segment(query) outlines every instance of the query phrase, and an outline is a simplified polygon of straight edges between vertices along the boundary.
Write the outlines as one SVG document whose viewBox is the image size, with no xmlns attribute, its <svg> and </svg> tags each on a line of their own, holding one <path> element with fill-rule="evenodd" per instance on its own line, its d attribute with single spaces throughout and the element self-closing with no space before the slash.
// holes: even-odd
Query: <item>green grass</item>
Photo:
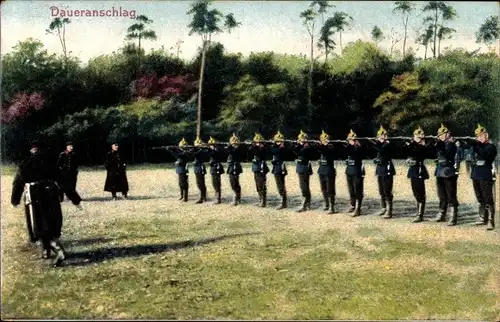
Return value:
<svg viewBox="0 0 500 322">
<path fill-rule="evenodd" d="M 79 319 L 85 318 L 176 319 L 433 319 L 498 320 L 500 316 L 500 263 L 498 255 L 500 240 L 498 231 L 488 232 L 482 227 L 459 226 L 450 228 L 436 223 L 411 224 L 409 218 L 397 217 L 388 221 L 372 215 L 365 209 L 366 216 L 352 218 L 344 214 L 327 215 L 318 210 L 300 214 L 253 206 L 253 201 L 234 207 L 227 205 L 194 205 L 197 192 L 194 186 L 190 191 L 190 203 L 177 202 L 177 183 L 173 170 L 154 167 L 128 169 L 132 200 L 123 201 L 84 201 L 85 212 L 78 212 L 68 203 L 63 204 L 65 218 L 62 242 L 71 256 L 66 267 L 55 269 L 39 258 L 39 250 L 26 245 L 23 210 L 8 208 L 12 176 L 2 176 L 2 318 Z M 101 197 L 104 171 L 84 171 L 80 173 L 78 189 L 84 197 Z M 243 199 L 255 196 L 253 178 L 246 171 L 242 177 Z M 397 198 L 408 200 L 410 208 L 414 201 L 401 196 L 407 191 L 406 178 L 402 175 L 396 178 Z M 366 198 L 376 198 L 374 181 L 367 179 Z M 298 195 L 296 179 L 291 175 L 288 180 L 289 195 Z M 339 200 L 345 205 L 344 180 L 337 178 Z M 316 180 L 311 180 L 314 199 L 319 195 Z M 223 193 L 229 195 L 228 183 L 223 179 Z M 274 194 L 274 182 L 269 180 L 270 195 Z M 150 196 L 151 199 L 133 199 L 134 196 Z"/>
</svg>

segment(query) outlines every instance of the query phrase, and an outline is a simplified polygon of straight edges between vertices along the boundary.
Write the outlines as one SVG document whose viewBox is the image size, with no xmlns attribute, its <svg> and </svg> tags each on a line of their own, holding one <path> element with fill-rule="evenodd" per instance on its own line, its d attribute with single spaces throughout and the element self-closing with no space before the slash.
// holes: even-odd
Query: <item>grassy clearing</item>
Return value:
<svg viewBox="0 0 500 322">
<path fill-rule="evenodd" d="M 224 205 L 194 205 L 197 195 L 194 178 L 190 178 L 190 203 L 179 203 L 175 172 L 157 165 L 130 168 L 131 200 L 112 202 L 103 190 L 105 171 L 81 171 L 78 188 L 85 201 L 85 211 L 79 212 L 68 201 L 63 204 L 65 219 L 63 242 L 70 256 L 66 268 L 52 269 L 40 259 L 38 250 L 26 244 L 25 224 L 22 209 L 12 209 L 9 205 L 12 176 L 2 173 L 2 318 L 56 318 L 241 319 L 445 319 L 500 320 L 500 260 L 498 254 L 500 235 L 499 229 L 492 232 L 467 224 L 475 219 L 475 205 L 471 186 L 465 175 L 460 178 L 460 225 L 455 227 L 434 223 L 410 224 L 410 216 L 415 210 L 410 188 L 403 169 L 399 168 L 395 183 L 395 218 L 387 221 L 372 215 L 377 206 L 377 188 L 371 167 L 367 172 L 364 211 L 366 216 L 352 218 L 342 213 L 328 216 L 318 209 L 302 214 L 271 209 L 278 203 L 274 180 L 269 175 L 270 208 L 264 209 L 252 206 L 257 200 L 252 176 L 247 166 L 242 177 L 243 204 L 236 208 L 228 205 L 231 195 L 227 177 L 223 181 Z M 299 205 L 298 180 L 292 173 L 287 179 L 292 208 Z M 347 192 L 343 175 L 339 175 L 337 182 L 339 210 L 347 209 Z M 432 217 L 437 209 L 434 183 L 431 179 L 427 185 L 430 202 L 426 218 Z M 316 174 L 311 181 L 314 208 L 322 206 Z M 214 195 L 209 185 L 209 196 Z M 338 174 L 344 173 L 340 165 Z"/>
</svg>

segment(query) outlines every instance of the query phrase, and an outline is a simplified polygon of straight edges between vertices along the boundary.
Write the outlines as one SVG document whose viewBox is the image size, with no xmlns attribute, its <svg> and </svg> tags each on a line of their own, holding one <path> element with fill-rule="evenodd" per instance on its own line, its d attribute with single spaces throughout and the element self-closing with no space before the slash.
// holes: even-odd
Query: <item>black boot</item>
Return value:
<svg viewBox="0 0 500 322">
<path fill-rule="evenodd" d="M 180 190 L 181 194 L 180 198 L 177 200 L 182 201 L 184 198 L 184 189 L 182 189 Z"/>
<path fill-rule="evenodd" d="M 444 222 L 445 220 L 447 209 L 446 205 L 444 209 L 440 209 L 438 214 L 437 215 L 432 221 L 435 222 Z"/>
<path fill-rule="evenodd" d="M 322 210 L 325 211 L 329 210 L 330 204 L 328 196 L 324 193 L 323 198 L 324 196 L 324 206 Z"/>
<path fill-rule="evenodd" d="M 66 257 L 64 250 L 58 239 L 51 241 L 50 246 L 51 246 L 51 250 L 56 254 L 56 257 L 53 263 L 53 266 L 56 267 L 60 266 L 62 264 Z"/>
<path fill-rule="evenodd" d="M 117 200 L 117 197 L 116 192 L 112 192 L 112 200 Z"/>
<path fill-rule="evenodd" d="M 352 199 L 350 201 L 350 207 L 347 212 L 349 212 L 349 213 L 354 211 L 355 209 L 355 201 L 356 200 Z"/>
<path fill-rule="evenodd" d="M 183 201 L 186 202 L 188 201 L 188 189 L 184 189 L 184 196 Z"/>
<path fill-rule="evenodd" d="M 484 204 L 480 204 L 479 209 L 479 216 L 478 220 L 473 224 L 476 225 L 486 225 L 488 221 L 487 216 L 488 215 L 486 212 L 486 207 Z"/>
<path fill-rule="evenodd" d="M 258 192 L 259 200 L 255 205 L 255 206 L 260 207 L 261 207 L 262 203 L 262 197 L 263 199 L 262 194 L 260 191 Z"/>
<path fill-rule="evenodd" d="M 262 201 L 260 207 L 264 207 L 263 208 L 267 206 L 267 193 L 268 192 L 264 191 L 262 193 Z"/>
<path fill-rule="evenodd" d="M 387 210 L 384 216 L 383 217 L 384 219 L 388 219 L 392 218 L 393 210 L 393 202 L 394 201 L 390 200 L 386 203 L 388 204 Z"/>
<path fill-rule="evenodd" d="M 384 216 L 386 214 L 387 210 L 387 206 L 385 198 L 380 200 L 380 204 L 381 210 L 375 214 L 379 215 L 377 216 Z"/>
<path fill-rule="evenodd" d="M 411 222 L 415 223 L 418 223 L 423 221 L 423 216 L 425 209 L 425 202 L 423 203 L 418 203 L 417 208 L 418 210 L 415 219 Z"/>
<path fill-rule="evenodd" d="M 278 210 L 279 210 L 287 208 L 287 198 L 286 194 L 283 194 L 280 206 L 275 209 Z"/>
<path fill-rule="evenodd" d="M 334 206 L 335 202 L 335 197 L 331 197 L 330 200 L 330 206 L 328 214 L 334 214 L 335 212 Z"/>
<path fill-rule="evenodd" d="M 201 191 L 200 192 L 200 196 L 199 200 L 194 203 L 199 204 L 200 204 L 204 202 L 205 200 L 206 202 L 206 190 L 205 192 Z"/>
<path fill-rule="evenodd" d="M 50 248 L 43 248 L 42 251 L 42 256 L 41 254 L 42 259 L 48 259 L 50 256 L 51 252 Z"/>
<path fill-rule="evenodd" d="M 486 206 L 487 225 L 487 230 L 494 230 L 495 226 L 495 206 L 493 205 L 490 205 Z"/>
<path fill-rule="evenodd" d="M 240 191 L 236 193 L 236 200 L 238 205 L 241 204 L 241 191 Z"/>
<path fill-rule="evenodd" d="M 457 224 L 458 214 L 458 207 L 456 206 L 452 206 L 451 211 L 450 219 L 447 225 L 450 226 L 455 226 Z"/>
<path fill-rule="evenodd" d="M 217 204 L 221 204 L 221 192 L 219 191 L 217 192 L 216 193 L 216 199 L 213 203 L 214 205 Z"/>
<path fill-rule="evenodd" d="M 302 212 L 307 211 L 307 198 L 304 197 L 302 201 L 302 204 L 300 208 L 295 211 L 299 213 Z"/>
<path fill-rule="evenodd" d="M 355 208 L 352 215 L 350 216 L 355 217 L 360 216 L 361 214 L 360 210 L 361 206 L 361 199 L 360 201 L 359 199 L 355 201 Z"/>
</svg>

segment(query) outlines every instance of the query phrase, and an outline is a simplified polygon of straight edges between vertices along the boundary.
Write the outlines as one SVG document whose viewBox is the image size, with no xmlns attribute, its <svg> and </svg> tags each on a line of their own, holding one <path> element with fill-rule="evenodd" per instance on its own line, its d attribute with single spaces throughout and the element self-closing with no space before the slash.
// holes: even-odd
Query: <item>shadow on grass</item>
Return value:
<svg viewBox="0 0 500 322">
<path fill-rule="evenodd" d="M 129 195 L 127 199 L 122 198 L 122 197 L 119 193 L 117 196 L 117 201 L 134 200 L 146 200 L 159 199 L 163 199 L 167 197 L 155 196 L 130 196 Z M 97 197 L 92 197 L 82 198 L 82 201 L 91 202 L 100 202 L 113 201 L 111 196 L 99 197 L 95 196 Z"/>
<path fill-rule="evenodd" d="M 95 237 L 97 238 L 76 239 L 68 240 L 64 240 L 63 242 L 66 247 L 79 246 L 85 246 L 94 244 L 111 242 L 117 240 L 114 238 Z"/>
<path fill-rule="evenodd" d="M 174 250 L 188 248 L 196 247 L 230 238 L 244 236 L 257 235 L 261 232 L 247 232 L 245 233 L 231 234 L 214 237 L 191 240 L 161 244 L 151 244 L 130 246 L 108 247 L 95 249 L 90 251 L 80 252 L 68 253 L 68 257 L 65 262 L 65 266 L 84 266 L 109 260 L 120 258 L 136 257 L 146 255 L 162 253 Z"/>
</svg>

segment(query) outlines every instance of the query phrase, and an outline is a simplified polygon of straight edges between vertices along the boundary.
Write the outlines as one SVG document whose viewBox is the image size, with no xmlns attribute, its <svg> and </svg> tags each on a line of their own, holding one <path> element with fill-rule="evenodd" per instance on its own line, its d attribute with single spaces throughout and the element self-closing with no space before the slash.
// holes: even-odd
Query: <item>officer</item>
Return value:
<svg viewBox="0 0 500 322">
<path fill-rule="evenodd" d="M 27 207 L 33 217 L 35 235 L 41 240 L 42 248 L 42 258 L 49 259 L 52 250 L 56 255 L 53 265 L 58 266 L 62 264 L 65 259 L 65 252 L 59 240 L 61 233 L 63 221 L 61 207 L 59 197 L 59 189 L 57 183 L 59 176 L 57 165 L 43 149 L 43 143 L 34 140 L 31 145 L 31 155 L 21 163 L 13 182 L 13 188 L 11 198 L 11 203 L 15 208 L 19 205 L 24 191 L 25 193 L 25 200 L 29 207 Z"/>
<path fill-rule="evenodd" d="M 176 159 L 175 165 L 176 167 L 176 172 L 178 176 L 178 182 L 181 196 L 180 196 L 179 200 L 184 202 L 188 202 L 188 197 L 189 185 L 188 174 L 189 172 L 187 167 L 188 161 L 190 154 L 186 147 L 188 142 L 183 138 L 178 144 L 178 148 L 174 147 L 169 147 L 168 149 Z"/>
<path fill-rule="evenodd" d="M 210 172 L 212 180 L 212 185 L 214 189 L 216 195 L 216 199 L 213 204 L 221 204 L 221 175 L 225 173 L 225 171 L 222 163 L 224 156 L 224 152 L 218 147 L 214 138 L 210 137 L 208 141 L 209 149 L 208 153 L 210 158 L 209 162 L 210 166 Z"/>
<path fill-rule="evenodd" d="M 234 194 L 232 205 L 235 206 L 241 204 L 241 186 L 239 180 L 239 176 L 242 172 L 241 159 L 242 153 L 239 139 L 234 132 L 229 141 L 229 145 L 226 149 L 228 166 L 227 174 L 228 172 L 230 184 Z"/>
<path fill-rule="evenodd" d="M 107 154 L 104 165 L 107 171 L 107 175 L 105 183 L 104 191 L 111 192 L 113 200 L 117 199 L 116 192 L 121 192 L 124 199 L 127 199 L 127 196 L 129 189 L 128 181 L 126 173 L 126 164 L 122 160 L 118 151 L 119 147 L 118 143 L 114 142 L 111 146 L 112 150 Z"/>
<path fill-rule="evenodd" d="M 445 221 L 448 206 L 451 205 L 451 215 L 447 226 L 453 226 L 457 224 L 458 213 L 457 184 L 458 175 L 456 167 L 455 159 L 457 151 L 457 146 L 448 129 L 442 123 L 441 126 L 437 132 L 438 141 L 435 144 L 437 155 L 435 175 L 437 183 L 437 189 L 439 200 L 439 213 L 434 220 L 436 222 L 441 222 Z"/>
<path fill-rule="evenodd" d="M 381 200 L 380 201 L 381 209 L 378 213 L 378 215 L 386 219 L 392 218 L 393 206 L 393 176 L 396 174 L 394 165 L 392 161 L 393 148 L 392 144 L 388 141 L 387 131 L 381 126 L 377 133 L 377 141 L 372 141 L 377 152 L 377 157 L 373 160 L 376 165 L 376 174 L 378 181 L 378 189 Z"/>
<path fill-rule="evenodd" d="M 279 210 L 287 208 L 287 193 L 286 188 L 285 179 L 288 173 L 284 162 L 287 149 L 285 146 L 285 137 L 279 130 L 273 137 L 274 144 L 271 149 L 272 157 L 273 155 L 272 163 L 273 167 L 271 172 L 273 173 L 275 180 L 278 192 L 281 197 L 281 204 L 275 209 Z"/>
<path fill-rule="evenodd" d="M 294 152 L 296 156 L 296 172 L 298 175 L 300 187 L 303 199 L 302 205 L 296 212 L 303 212 L 309 210 L 311 204 L 310 177 L 313 173 L 311 163 L 310 161 L 315 150 L 309 145 L 308 140 L 308 135 L 301 130 L 300 134 L 298 135 L 298 139 L 294 148 Z"/>
<path fill-rule="evenodd" d="M 321 189 L 323 195 L 324 201 L 324 206 L 323 210 L 328 212 L 328 214 L 334 214 L 335 212 L 334 208 L 336 191 L 335 187 L 336 171 L 334 167 L 335 151 L 333 144 L 329 142 L 329 135 L 323 131 L 320 137 L 320 144 L 317 148 L 320 154 L 318 172 Z"/>
<path fill-rule="evenodd" d="M 483 225 L 487 224 L 487 230 L 493 230 L 495 226 L 494 220 L 495 218 L 495 204 L 493 194 L 493 190 L 495 183 L 495 178 L 493 174 L 493 164 L 497 155 L 497 150 L 495 145 L 490 141 L 488 132 L 484 127 L 478 124 L 475 132 L 476 140 L 468 140 L 467 145 L 472 147 L 473 153 L 474 154 L 471 175 L 476 198 L 479 204 L 479 221 L 475 223 L 478 225 Z"/>
<path fill-rule="evenodd" d="M 425 135 L 423 129 L 419 126 L 413 133 L 413 138 L 411 141 L 406 143 L 408 159 L 406 160 L 406 164 L 408 167 L 407 177 L 411 180 L 411 185 L 414 197 L 417 202 L 417 213 L 414 220 L 411 222 L 415 223 L 422 222 L 425 210 L 426 200 L 426 195 L 425 180 L 429 180 L 429 174 L 424 162 L 426 158 L 430 156 L 430 151 L 424 139 Z"/>
<path fill-rule="evenodd" d="M 58 168 L 59 168 L 61 181 L 60 183 L 61 187 L 60 196 L 61 203 L 64 199 L 64 193 L 71 200 L 74 205 L 81 209 L 81 205 L 80 204 L 82 200 L 80 196 L 76 191 L 76 187 L 78 172 L 78 162 L 76 154 L 73 149 L 73 143 L 69 141 L 66 144 L 66 150 L 60 153 L 57 164 Z"/>
<path fill-rule="evenodd" d="M 206 161 L 208 154 L 205 148 L 206 146 L 204 142 L 197 136 L 194 142 L 194 150 L 193 154 L 194 158 L 194 162 L 193 163 L 197 186 L 200 192 L 200 199 L 195 204 L 200 204 L 206 201 L 206 196 L 207 190 L 205 182 L 205 178 L 206 170 L 204 162 Z"/>
<path fill-rule="evenodd" d="M 363 148 L 358 140 L 355 132 L 351 129 L 347 137 L 348 144 L 346 147 L 348 157 L 346 161 L 346 175 L 350 199 L 350 203 L 351 207 L 348 211 L 353 213 L 351 217 L 356 217 L 361 215 L 361 207 L 363 198 L 365 170 L 363 164 L 363 159 L 364 155 Z"/>
<path fill-rule="evenodd" d="M 259 207 L 266 207 L 267 203 L 267 197 L 266 176 L 269 171 L 268 166 L 266 162 L 268 150 L 264 144 L 264 139 L 259 133 L 255 133 L 253 140 L 253 145 L 250 150 L 250 153 L 253 154 L 252 167 L 252 171 L 254 174 L 254 178 L 256 186 L 257 191 L 259 196 Z"/>
</svg>

